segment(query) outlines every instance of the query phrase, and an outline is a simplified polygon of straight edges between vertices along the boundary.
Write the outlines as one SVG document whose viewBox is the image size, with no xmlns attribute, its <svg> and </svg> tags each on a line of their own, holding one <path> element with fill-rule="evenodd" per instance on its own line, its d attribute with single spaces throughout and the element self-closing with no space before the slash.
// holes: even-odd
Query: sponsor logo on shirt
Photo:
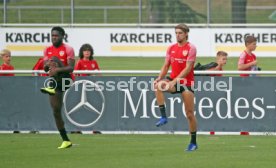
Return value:
<svg viewBox="0 0 276 168">
<path fill-rule="evenodd" d="M 175 62 L 175 61 L 179 63 L 183 63 L 187 60 L 186 59 L 180 58 L 171 58 L 171 63 Z"/>
<path fill-rule="evenodd" d="M 92 63 L 91 65 L 94 70 L 95 66 L 95 65 Z"/>
</svg>

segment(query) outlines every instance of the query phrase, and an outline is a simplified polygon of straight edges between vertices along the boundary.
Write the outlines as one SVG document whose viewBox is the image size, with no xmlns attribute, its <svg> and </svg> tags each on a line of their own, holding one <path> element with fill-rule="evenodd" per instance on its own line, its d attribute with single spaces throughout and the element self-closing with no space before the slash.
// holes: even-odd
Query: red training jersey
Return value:
<svg viewBox="0 0 276 168">
<path fill-rule="evenodd" d="M 43 58 L 39 58 L 39 59 L 36 63 L 33 68 L 33 70 L 44 70 L 44 62 Z M 40 74 L 39 72 L 38 76 L 48 76 L 48 74 L 46 73 L 42 73 Z"/>
<path fill-rule="evenodd" d="M 62 62 L 64 66 L 67 66 L 68 64 L 68 60 L 71 59 L 75 59 L 74 56 L 75 56 L 74 51 L 74 49 L 70 46 L 66 44 L 63 43 L 63 44 L 58 47 L 56 47 L 52 45 L 48 47 L 44 50 L 44 56 L 43 60 L 45 60 L 43 61 L 51 59 L 52 56 L 55 56 L 59 58 Z M 71 73 L 72 78 L 74 79 L 73 75 Z"/>
<path fill-rule="evenodd" d="M 0 70 L 14 70 L 14 67 L 12 65 L 8 65 L 4 63 L 0 66 Z M 11 73 L 9 74 L 0 74 L 0 76 L 13 76 L 15 75 Z"/>
<path fill-rule="evenodd" d="M 44 50 L 44 61 L 47 60 L 51 59 L 52 56 L 56 56 L 57 57 L 63 62 L 64 66 L 67 66 L 68 64 L 68 59 L 74 59 L 75 54 L 74 53 L 74 49 L 70 46 L 66 44 L 63 43 L 63 44 L 58 47 L 56 47 L 52 45 L 48 47 Z"/>
<path fill-rule="evenodd" d="M 240 65 L 241 64 L 247 64 L 256 60 L 256 57 L 252 52 L 251 55 L 249 54 L 245 51 L 243 51 L 240 56 L 238 64 Z M 249 74 L 240 74 L 241 77 L 245 77 L 249 76 Z M 250 68 L 245 69 L 245 71 L 251 71 L 252 67 L 248 67 Z"/>
<path fill-rule="evenodd" d="M 194 63 L 196 59 L 196 47 L 192 44 L 188 42 L 182 46 L 179 46 L 178 43 L 174 44 L 169 47 L 167 51 L 166 60 L 170 63 L 172 70 L 170 77 L 172 79 L 176 78 L 186 67 L 186 65 L 187 61 L 192 62 Z M 184 78 L 184 80 L 181 80 L 180 83 L 186 85 L 186 86 L 190 86 L 193 85 L 194 81 L 194 72 L 193 67 L 192 69 Z"/>
<path fill-rule="evenodd" d="M 75 66 L 74 70 L 100 70 L 98 64 L 96 60 L 88 60 L 80 59 Z M 87 76 L 90 74 L 77 74 L 77 76 Z"/>
</svg>

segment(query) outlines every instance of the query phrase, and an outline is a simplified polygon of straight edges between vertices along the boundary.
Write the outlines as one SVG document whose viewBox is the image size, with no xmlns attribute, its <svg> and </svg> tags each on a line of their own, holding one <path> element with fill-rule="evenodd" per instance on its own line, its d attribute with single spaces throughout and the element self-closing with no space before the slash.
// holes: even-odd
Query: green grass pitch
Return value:
<svg viewBox="0 0 276 168">
<path fill-rule="evenodd" d="M 275 167 L 275 158 L 276 142 L 274 136 L 224 136 L 202 135 L 198 136 L 199 149 L 194 152 L 185 152 L 184 150 L 189 142 L 189 136 L 185 135 L 91 135 L 84 135 L 70 134 L 71 139 L 74 144 L 72 148 L 68 149 L 60 150 L 56 148 L 61 142 L 58 134 L 0 134 L 1 150 L 0 155 L 1 167 L 6 168 L 28 168 L 32 167 L 47 168 L 141 168 L 178 168 L 182 167 L 193 168 L 270 168 Z"/>
<path fill-rule="evenodd" d="M 178 168 L 182 167 L 193 168 L 271 168 L 275 167 L 275 159 L 276 143 L 275 136 L 206 136 L 201 135 L 198 137 L 199 149 L 198 151 L 190 153 L 185 152 L 184 150 L 189 142 L 189 136 L 179 135 L 77 135 L 73 134 L 69 136 L 75 145 L 71 149 L 61 150 L 57 149 L 61 142 L 59 135 L 55 134 L 0 134 L 0 167 L 7 168 L 28 168 L 32 167 L 47 168 L 85 168 L 89 167 L 94 168 Z M 147 58 L 137 57 L 133 58 L 127 57 L 96 57 L 102 70 L 159 70 L 163 63 L 164 58 Z M 12 63 L 16 69 L 28 70 L 32 68 L 38 58 L 36 57 L 12 57 Z M 264 70 L 275 70 L 275 58 L 257 58 L 259 66 Z M 236 70 L 238 58 L 229 57 L 225 70 Z M 214 57 L 210 58 L 198 58 L 197 62 L 204 63 L 208 63 L 214 60 Z"/>
</svg>

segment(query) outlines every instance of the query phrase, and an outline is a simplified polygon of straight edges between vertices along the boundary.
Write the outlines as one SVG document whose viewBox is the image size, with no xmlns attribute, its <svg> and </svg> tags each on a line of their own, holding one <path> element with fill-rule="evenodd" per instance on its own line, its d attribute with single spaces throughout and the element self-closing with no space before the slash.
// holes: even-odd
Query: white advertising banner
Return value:
<svg viewBox="0 0 276 168">
<path fill-rule="evenodd" d="M 95 51 L 95 56 L 131 56 L 154 57 L 165 57 L 167 47 L 171 44 L 176 42 L 173 28 L 65 28 L 66 34 L 65 42 L 72 46 L 75 50 L 76 56 L 81 45 L 85 43 L 90 43 L 93 47 Z M 238 57 L 245 48 L 244 41 L 244 37 L 250 34 L 255 36 L 258 41 L 255 53 L 258 57 L 276 57 L 276 29 L 262 28 L 191 28 L 189 35 L 189 41 L 197 47 L 197 56 L 215 56 L 217 51 L 222 50 L 228 52 L 229 56 Z M 43 56 L 43 50 L 46 46 L 51 45 L 51 41 L 50 28 L 0 28 L 0 48 L 6 48 L 11 50 L 13 56 Z"/>
</svg>

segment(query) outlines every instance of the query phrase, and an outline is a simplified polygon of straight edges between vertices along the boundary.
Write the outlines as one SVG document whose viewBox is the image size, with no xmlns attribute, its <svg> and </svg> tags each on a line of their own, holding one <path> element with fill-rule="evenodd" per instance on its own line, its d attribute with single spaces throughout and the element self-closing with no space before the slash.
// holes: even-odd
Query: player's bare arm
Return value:
<svg viewBox="0 0 276 168">
<path fill-rule="evenodd" d="M 170 66 L 170 62 L 166 59 L 161 69 L 160 73 L 158 77 L 154 82 L 154 84 L 155 84 L 161 80 L 165 77 L 168 71 Z"/>
<path fill-rule="evenodd" d="M 74 68 L 75 60 L 73 59 L 68 59 L 68 65 L 64 67 L 61 67 L 51 68 L 49 74 L 50 76 L 54 76 L 59 73 L 64 73 L 62 72 L 66 73 L 70 73 L 73 72 Z"/>
<path fill-rule="evenodd" d="M 257 60 L 251 62 L 250 63 L 244 64 L 239 64 L 238 66 L 238 70 L 245 70 L 253 66 L 257 65 Z"/>
</svg>

